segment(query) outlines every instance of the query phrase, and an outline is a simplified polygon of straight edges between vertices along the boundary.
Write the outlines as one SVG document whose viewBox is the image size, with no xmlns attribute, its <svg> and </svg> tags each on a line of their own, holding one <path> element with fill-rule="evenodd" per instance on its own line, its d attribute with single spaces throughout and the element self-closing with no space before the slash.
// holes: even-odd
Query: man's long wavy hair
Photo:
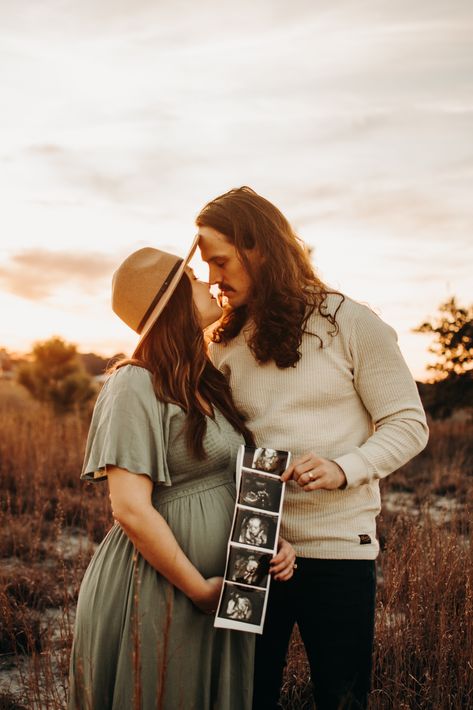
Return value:
<svg viewBox="0 0 473 710">
<path fill-rule="evenodd" d="M 165 308 L 148 334 L 134 352 L 132 358 L 119 361 L 110 369 L 113 371 L 128 364 L 140 366 L 151 372 L 154 390 L 158 399 L 164 402 L 176 404 L 183 409 L 187 416 L 184 430 L 189 451 L 198 458 L 205 459 L 203 441 L 207 427 L 206 413 L 198 395 L 220 411 L 236 430 L 241 433 L 248 445 L 254 445 L 253 435 L 245 425 L 244 417 L 239 413 L 234 403 L 228 383 L 223 374 L 213 366 L 208 357 L 197 310 L 193 301 L 190 279 L 184 274 Z"/>
<path fill-rule="evenodd" d="M 211 336 L 213 341 L 225 344 L 238 335 L 246 322 L 250 319 L 255 325 L 247 343 L 258 362 L 265 363 L 273 360 L 279 368 L 295 367 L 301 356 L 300 348 L 308 319 L 315 310 L 331 324 L 330 335 L 338 334 L 336 316 L 344 297 L 340 294 L 340 302 L 334 313 L 330 313 L 326 306 L 327 295 L 334 292 L 328 289 L 315 273 L 304 243 L 299 239 L 282 213 L 270 202 L 248 187 L 244 186 L 230 191 L 209 202 L 201 211 L 196 220 L 198 227 L 211 227 L 225 236 L 235 247 L 239 257 L 251 280 L 252 285 L 248 303 L 235 309 L 228 309 Z M 255 260 L 250 260 L 248 251 L 254 249 L 257 256 Z M 322 345 L 322 337 L 312 332 L 317 337 Z"/>
</svg>

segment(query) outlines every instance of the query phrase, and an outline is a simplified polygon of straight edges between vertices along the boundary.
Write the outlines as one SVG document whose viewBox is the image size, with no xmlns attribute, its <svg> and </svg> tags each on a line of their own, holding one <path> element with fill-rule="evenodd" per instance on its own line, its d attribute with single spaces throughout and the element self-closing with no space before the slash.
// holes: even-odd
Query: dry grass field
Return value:
<svg viewBox="0 0 473 710">
<path fill-rule="evenodd" d="M 112 523 L 106 486 L 81 485 L 79 477 L 88 419 L 75 414 L 59 417 L 30 399 L 15 383 L 0 382 L 0 619 L 0 710 L 62 709 L 65 705 L 67 673 L 75 601 L 82 576 L 95 547 Z M 471 516 L 473 508 L 473 422 L 432 422 L 430 445 L 420 456 L 383 483 L 385 507 L 378 524 L 382 549 L 378 566 L 377 629 L 374 668 L 374 683 L 369 710 L 408 709 L 462 710 L 473 706 L 473 554 Z M 285 708 L 310 708 L 308 676 L 303 649 L 295 633 L 281 702 Z"/>
</svg>

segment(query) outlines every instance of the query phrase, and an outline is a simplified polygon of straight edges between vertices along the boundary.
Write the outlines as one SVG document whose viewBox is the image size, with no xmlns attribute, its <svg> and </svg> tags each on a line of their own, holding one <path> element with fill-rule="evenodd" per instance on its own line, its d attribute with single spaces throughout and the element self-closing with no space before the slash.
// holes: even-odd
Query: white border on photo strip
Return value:
<svg viewBox="0 0 473 710">
<path fill-rule="evenodd" d="M 270 472 L 260 470 L 260 469 L 249 468 L 244 466 L 241 466 L 241 471 L 260 474 L 269 477 L 273 479 L 279 479 L 281 474 L 270 473 Z"/>
</svg>

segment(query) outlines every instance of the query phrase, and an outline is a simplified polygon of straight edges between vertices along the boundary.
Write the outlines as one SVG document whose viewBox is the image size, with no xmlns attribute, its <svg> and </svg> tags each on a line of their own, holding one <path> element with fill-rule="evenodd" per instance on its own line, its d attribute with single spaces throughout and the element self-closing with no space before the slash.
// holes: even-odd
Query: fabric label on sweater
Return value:
<svg viewBox="0 0 473 710">
<path fill-rule="evenodd" d="M 359 534 L 360 541 L 360 545 L 369 544 L 371 544 L 371 537 L 367 534 Z"/>
</svg>

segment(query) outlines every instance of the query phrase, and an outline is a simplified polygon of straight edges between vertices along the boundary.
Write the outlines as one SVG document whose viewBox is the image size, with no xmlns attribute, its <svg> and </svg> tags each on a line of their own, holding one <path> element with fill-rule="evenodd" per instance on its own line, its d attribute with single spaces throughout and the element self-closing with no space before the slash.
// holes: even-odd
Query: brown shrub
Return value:
<svg viewBox="0 0 473 710">
<path fill-rule="evenodd" d="M 27 707 L 21 703 L 15 695 L 7 691 L 0 691 L 0 710 L 27 710 Z"/>
<path fill-rule="evenodd" d="M 37 610 L 29 608 L 25 605 L 12 600 L 4 591 L 0 591 L 0 653 L 28 654 L 41 651 L 44 632 L 44 627 L 41 622 L 41 615 Z"/>
<path fill-rule="evenodd" d="M 473 539 L 459 535 L 453 524 L 451 531 L 436 524 L 425 508 L 415 524 L 407 515 L 399 516 L 388 533 L 386 547 L 380 558 L 383 583 L 379 586 L 375 663 L 375 687 L 372 708 L 413 707 L 421 709 L 442 707 L 456 709 L 467 708 L 473 694 L 473 677 L 470 663 L 473 656 Z"/>
<path fill-rule="evenodd" d="M 312 691 L 310 676 L 310 670 L 305 648 L 300 635 L 298 628 L 296 624 L 293 631 L 290 642 L 287 663 L 284 673 L 280 702 L 284 709 L 289 710 L 292 708 L 297 708 L 301 710 L 310 710 L 313 708 Z"/>
<path fill-rule="evenodd" d="M 448 420 L 440 421 L 429 421 L 430 437 L 426 449 L 400 469 L 382 482 L 383 491 L 393 491 L 397 490 L 413 492 L 419 504 L 425 503 L 432 494 L 443 495 L 447 494 L 454 495 L 459 501 L 464 502 L 472 495 L 473 485 L 473 422 Z"/>
<path fill-rule="evenodd" d="M 0 588 L 13 605 L 23 605 L 41 611 L 48 607 L 57 607 L 64 603 L 67 590 L 64 585 L 64 571 L 59 567 L 50 567 L 46 569 L 41 567 L 21 564 L 12 564 L 0 571 Z"/>
</svg>

